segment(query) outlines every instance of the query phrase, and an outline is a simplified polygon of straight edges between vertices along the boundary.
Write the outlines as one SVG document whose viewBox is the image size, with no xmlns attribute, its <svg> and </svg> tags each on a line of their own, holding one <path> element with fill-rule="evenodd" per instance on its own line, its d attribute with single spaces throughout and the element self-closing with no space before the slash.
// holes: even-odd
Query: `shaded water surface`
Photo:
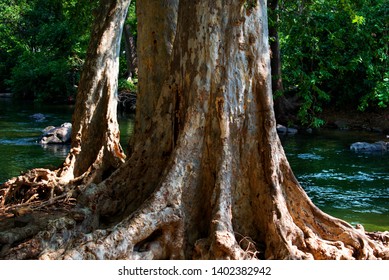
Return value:
<svg viewBox="0 0 389 280">
<path fill-rule="evenodd" d="M 71 122 L 72 107 L 68 106 L 39 106 L 29 103 L 14 102 L 9 98 L 0 98 L 0 182 L 4 182 L 8 178 L 19 175 L 21 171 L 36 167 L 55 167 L 62 163 L 63 158 L 67 155 L 68 145 L 58 145 L 42 146 L 38 143 L 38 139 L 41 134 L 41 130 L 50 125 L 58 126 L 65 122 Z M 40 120 L 36 120 L 30 116 L 37 113 L 43 113 L 45 118 Z"/>
</svg>

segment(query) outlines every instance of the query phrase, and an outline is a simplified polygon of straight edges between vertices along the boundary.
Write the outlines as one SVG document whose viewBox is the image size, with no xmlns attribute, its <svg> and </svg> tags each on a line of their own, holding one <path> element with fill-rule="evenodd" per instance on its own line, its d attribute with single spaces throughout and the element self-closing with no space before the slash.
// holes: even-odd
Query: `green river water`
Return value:
<svg viewBox="0 0 389 280">
<path fill-rule="evenodd" d="M 374 133 L 351 131 L 327 130 L 323 129 L 316 133 L 291 136 L 282 139 L 283 145 L 290 164 L 296 176 L 308 195 L 319 208 L 329 214 L 347 221 L 354 225 L 360 223 L 369 231 L 378 230 L 389 230 L 389 153 L 384 154 L 380 153 L 372 154 L 355 153 L 349 149 L 351 143 L 359 141 L 370 142 L 385 140 L 384 135 Z"/>
<path fill-rule="evenodd" d="M 299 134 L 282 138 L 282 142 L 289 161 L 296 176 L 307 193 L 316 205 L 329 214 L 345 220 L 354 225 L 360 222 L 368 231 L 379 230 L 389 230 L 389 154 L 357 154 L 349 150 L 349 144 L 358 141 L 365 141 L 369 142 L 383 140 L 383 135 L 361 132 L 326 130 L 312 134 Z M 36 142 L 42 129 L 50 125 L 57 126 L 65 122 L 71 122 L 72 106 L 55 105 L 47 106 L 28 103 L 14 102 L 8 98 L 0 98 L 0 183 L 11 177 L 19 175 L 21 171 L 37 167 L 56 167 L 61 164 L 68 151 L 69 146 L 53 145 L 43 146 Z M 132 131 L 132 118 L 128 115 L 119 115 L 119 122 L 122 138 L 122 143 L 125 143 Z M 39 112 L 45 115 L 45 120 L 37 121 L 29 116 Z"/>
</svg>

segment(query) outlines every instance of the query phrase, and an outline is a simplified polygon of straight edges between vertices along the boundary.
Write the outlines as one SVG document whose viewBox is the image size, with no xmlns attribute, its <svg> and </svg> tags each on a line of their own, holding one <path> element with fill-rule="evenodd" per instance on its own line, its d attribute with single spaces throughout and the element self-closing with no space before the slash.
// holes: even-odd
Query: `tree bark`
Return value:
<svg viewBox="0 0 389 280">
<path fill-rule="evenodd" d="M 162 86 L 169 74 L 169 67 L 174 40 L 176 32 L 178 4 L 178 0 L 167 1 L 151 0 L 137 3 L 137 8 L 138 32 L 137 45 L 138 57 L 140 62 L 138 72 L 138 84 L 137 107 L 134 132 L 135 131 L 133 139 L 141 137 L 137 135 L 144 135 L 146 131 L 151 129 L 151 120 L 155 113 L 155 107 L 160 97 Z"/>
<path fill-rule="evenodd" d="M 6 254 L 8 258 L 26 257 L 22 250 L 35 250 L 37 258 L 46 259 L 285 259 L 362 259 L 389 258 L 388 251 L 383 244 L 368 237 L 362 229 L 355 229 L 345 222 L 327 215 L 314 206 L 294 177 L 277 135 L 272 100 L 266 5 L 266 1 L 251 2 L 226 0 L 206 1 L 181 0 L 179 4 L 177 27 L 168 75 L 158 88 L 154 83 L 155 95 L 141 98 L 141 110 L 136 113 L 138 126 L 130 159 L 107 179 L 98 185 L 89 185 L 79 200 L 78 214 L 56 221 L 45 232 Z M 145 59 L 140 56 L 140 65 L 147 66 Z M 151 74 L 146 80 L 152 82 L 154 78 Z M 156 40 L 157 46 L 165 41 Z M 77 218 L 82 211 L 83 219 Z"/>
<path fill-rule="evenodd" d="M 123 24 L 126 17 L 130 0 L 114 1 L 102 0 L 96 17 L 86 60 L 79 84 L 75 109 L 73 116 L 72 141 L 71 149 L 62 169 L 60 176 L 63 181 L 69 181 L 88 172 L 91 182 L 99 182 L 106 177 L 124 161 L 125 156 L 120 145 L 120 133 L 117 121 L 117 82 L 119 67 L 119 55 Z"/>
</svg>

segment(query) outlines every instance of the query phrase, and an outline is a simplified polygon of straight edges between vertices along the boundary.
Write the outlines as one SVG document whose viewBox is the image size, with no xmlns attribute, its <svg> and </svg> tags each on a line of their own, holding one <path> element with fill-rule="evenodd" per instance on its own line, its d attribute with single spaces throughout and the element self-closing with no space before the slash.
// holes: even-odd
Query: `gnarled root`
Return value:
<svg viewBox="0 0 389 280">
<path fill-rule="evenodd" d="M 182 237 L 180 237 L 182 230 L 182 215 L 180 209 L 171 203 L 173 194 L 161 187 L 161 190 L 154 193 L 152 197 L 143 204 L 141 208 L 112 228 L 100 230 L 96 230 L 88 234 L 82 234 L 70 242 L 65 251 L 60 244 L 44 251 L 40 257 L 42 259 L 56 259 L 60 258 L 69 259 L 154 259 L 177 258 L 183 258 L 182 245 Z M 50 240 L 52 240 L 55 234 L 51 234 Z"/>
<path fill-rule="evenodd" d="M 63 192 L 63 186 L 58 185 L 58 179 L 57 172 L 47 169 L 37 168 L 39 169 L 33 169 L 20 176 L 10 179 L 1 186 L 0 193 L 0 207 L 2 208 L 10 204 L 18 204 L 31 202 L 37 200 L 42 200 L 49 199 Z"/>
</svg>

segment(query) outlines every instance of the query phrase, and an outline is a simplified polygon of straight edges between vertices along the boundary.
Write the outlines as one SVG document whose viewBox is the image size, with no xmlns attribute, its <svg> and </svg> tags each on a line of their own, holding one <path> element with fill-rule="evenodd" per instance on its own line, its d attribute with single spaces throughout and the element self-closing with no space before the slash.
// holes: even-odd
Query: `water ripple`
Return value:
<svg viewBox="0 0 389 280">
<path fill-rule="evenodd" d="M 322 170 L 322 172 L 313 173 L 301 175 L 298 177 L 304 180 L 315 178 L 314 179 L 334 180 L 343 181 L 373 181 L 377 179 L 381 179 L 383 178 L 379 175 L 374 173 L 368 173 L 360 171 L 356 172 L 357 173 L 348 174 L 340 172 L 335 172 L 331 170 Z M 385 180 L 389 180 L 389 176 L 385 176 Z"/>
<path fill-rule="evenodd" d="M 37 138 L 19 138 L 17 139 L 0 139 L 0 145 L 29 145 L 36 144 L 37 142 Z"/>
<path fill-rule="evenodd" d="M 298 154 L 297 157 L 301 159 L 312 160 L 322 160 L 323 158 L 323 157 L 314 153 L 300 153 L 302 154 Z"/>
</svg>

